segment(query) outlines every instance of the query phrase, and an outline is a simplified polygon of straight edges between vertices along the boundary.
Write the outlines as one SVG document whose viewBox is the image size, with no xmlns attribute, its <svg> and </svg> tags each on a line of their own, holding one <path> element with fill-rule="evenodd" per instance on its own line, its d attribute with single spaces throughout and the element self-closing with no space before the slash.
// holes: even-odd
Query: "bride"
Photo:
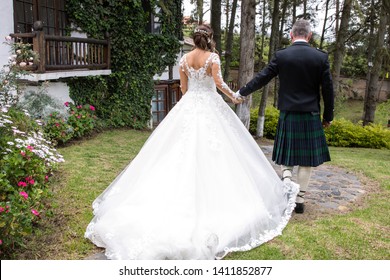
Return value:
<svg viewBox="0 0 390 280">
<path fill-rule="evenodd" d="M 216 91 L 216 86 L 235 103 L 243 102 L 234 98 L 233 93 L 222 79 L 219 56 L 214 52 L 213 31 L 206 24 L 195 28 L 194 37 L 195 49 L 183 56 L 180 62 L 180 79 L 183 96 L 146 142 L 137 156 L 93 203 L 94 217 L 87 227 L 85 236 L 98 246 L 105 248 L 105 254 L 108 259 L 214 259 L 222 258 L 230 252 L 249 250 L 281 234 L 289 219 L 294 208 L 298 186 L 292 183 L 287 184 L 282 182 L 252 137 L 236 115 Z"/>
</svg>

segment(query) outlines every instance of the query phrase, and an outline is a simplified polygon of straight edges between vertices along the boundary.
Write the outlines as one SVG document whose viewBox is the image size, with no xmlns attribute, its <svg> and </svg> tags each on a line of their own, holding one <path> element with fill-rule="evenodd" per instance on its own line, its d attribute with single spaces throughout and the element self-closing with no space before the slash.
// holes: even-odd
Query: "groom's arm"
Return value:
<svg viewBox="0 0 390 280">
<path fill-rule="evenodd" d="M 242 96 L 246 96 L 263 87 L 264 86 L 271 80 L 276 76 L 278 75 L 278 71 L 276 59 L 276 56 L 274 56 L 270 63 L 260 72 L 256 74 L 256 76 L 243 87 L 239 90 L 239 94 Z"/>
</svg>

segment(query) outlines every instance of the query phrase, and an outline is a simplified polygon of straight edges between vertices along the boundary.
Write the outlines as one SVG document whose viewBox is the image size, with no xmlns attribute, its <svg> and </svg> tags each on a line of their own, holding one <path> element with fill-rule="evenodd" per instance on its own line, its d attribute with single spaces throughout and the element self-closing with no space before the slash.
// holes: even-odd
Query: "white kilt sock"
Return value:
<svg viewBox="0 0 390 280">
<path fill-rule="evenodd" d="M 297 175 L 297 182 L 300 186 L 300 191 L 297 197 L 296 202 L 299 203 L 303 203 L 304 201 L 304 197 L 305 193 L 307 190 L 309 182 L 311 175 L 312 167 L 308 166 L 298 166 Z"/>
</svg>

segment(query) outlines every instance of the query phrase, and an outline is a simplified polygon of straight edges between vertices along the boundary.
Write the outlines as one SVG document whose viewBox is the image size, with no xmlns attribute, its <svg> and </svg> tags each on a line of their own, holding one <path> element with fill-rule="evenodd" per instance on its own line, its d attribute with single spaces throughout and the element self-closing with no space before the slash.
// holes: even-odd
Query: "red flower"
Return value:
<svg viewBox="0 0 390 280">
<path fill-rule="evenodd" d="M 20 181 L 19 183 L 18 181 L 18 186 L 21 187 L 26 187 L 27 186 L 26 182 Z"/>
<path fill-rule="evenodd" d="M 35 215 L 35 216 L 39 216 L 39 212 L 37 210 L 33 209 L 31 209 L 31 213 Z"/>
<path fill-rule="evenodd" d="M 26 192 L 22 191 L 23 192 L 19 192 L 19 193 L 25 200 L 28 199 L 28 194 Z"/>
<path fill-rule="evenodd" d="M 31 151 L 34 149 L 32 146 L 27 146 L 27 149 Z"/>
<path fill-rule="evenodd" d="M 95 107 L 91 105 L 90 106 L 90 110 L 95 111 Z"/>
<path fill-rule="evenodd" d="M 55 126 L 58 127 L 61 125 L 59 123 L 55 123 Z"/>
<path fill-rule="evenodd" d="M 69 106 L 69 102 L 65 102 L 64 104 L 67 108 Z"/>
<path fill-rule="evenodd" d="M 0 207 L 0 213 L 4 212 L 5 209 L 2 207 Z"/>
<path fill-rule="evenodd" d="M 78 105 L 77 108 L 77 109 L 81 109 L 82 107 L 82 105 Z"/>
<path fill-rule="evenodd" d="M 24 151 L 20 151 L 20 153 L 24 158 L 26 154 Z"/>
</svg>

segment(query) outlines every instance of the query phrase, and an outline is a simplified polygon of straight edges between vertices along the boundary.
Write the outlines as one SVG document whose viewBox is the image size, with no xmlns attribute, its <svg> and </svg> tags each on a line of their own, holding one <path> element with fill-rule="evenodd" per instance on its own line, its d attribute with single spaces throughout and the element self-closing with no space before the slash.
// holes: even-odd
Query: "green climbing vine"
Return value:
<svg viewBox="0 0 390 280">
<path fill-rule="evenodd" d="M 71 22 L 92 37 L 102 39 L 108 33 L 111 45 L 111 64 L 112 74 L 107 77 L 102 76 L 71 79 L 68 83 L 71 97 L 76 103 L 85 104 L 93 104 L 96 108 L 96 114 L 110 126 L 127 126 L 135 128 L 144 128 L 150 117 L 150 105 L 153 92 L 153 77 L 156 73 L 160 73 L 169 65 L 173 65 L 180 48 L 179 40 L 181 29 L 181 0 L 158 1 L 132 0 L 67 0 L 67 11 Z M 156 7 L 160 7 L 161 14 L 157 15 L 161 21 L 161 34 L 152 34 L 146 30 L 151 17 Z"/>
</svg>

